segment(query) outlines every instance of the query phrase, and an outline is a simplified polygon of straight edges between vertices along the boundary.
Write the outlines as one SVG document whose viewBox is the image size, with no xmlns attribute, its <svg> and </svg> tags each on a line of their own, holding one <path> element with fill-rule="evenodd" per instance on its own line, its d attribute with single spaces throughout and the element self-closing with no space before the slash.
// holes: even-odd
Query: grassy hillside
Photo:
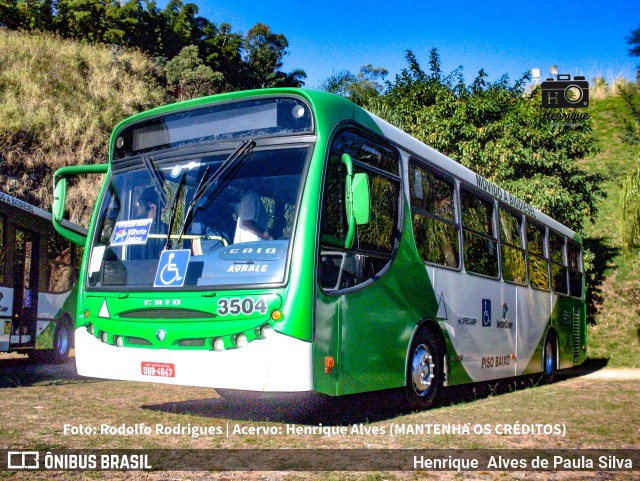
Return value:
<svg viewBox="0 0 640 481">
<path fill-rule="evenodd" d="M 589 328 L 589 357 L 608 359 L 609 366 L 625 366 L 640 367 L 640 251 L 626 257 L 621 251 L 621 237 L 618 228 L 619 221 L 621 180 L 626 173 L 633 169 L 640 151 L 640 147 L 623 143 L 618 136 L 618 117 L 625 110 L 621 97 L 611 97 L 593 101 L 589 109 L 599 143 L 600 153 L 594 157 L 583 160 L 583 167 L 593 172 L 601 172 L 605 177 L 604 189 L 608 196 L 600 206 L 598 218 L 586 228 L 589 246 L 596 255 L 598 289 L 593 294 L 597 296 L 596 310 L 592 317 L 593 324 Z"/>
<path fill-rule="evenodd" d="M 148 58 L 136 52 L 113 52 L 110 48 L 77 43 L 46 35 L 33 35 L 0 29 L 0 189 L 47 209 L 51 200 L 51 172 L 64 165 L 106 162 L 109 133 L 118 121 L 137 112 L 162 104 L 165 100 L 163 91 L 151 74 L 153 66 Z M 82 206 L 94 204 L 96 190 L 87 179 L 77 192 L 72 207 L 73 220 L 87 219 L 88 212 L 82 213 Z"/>
</svg>

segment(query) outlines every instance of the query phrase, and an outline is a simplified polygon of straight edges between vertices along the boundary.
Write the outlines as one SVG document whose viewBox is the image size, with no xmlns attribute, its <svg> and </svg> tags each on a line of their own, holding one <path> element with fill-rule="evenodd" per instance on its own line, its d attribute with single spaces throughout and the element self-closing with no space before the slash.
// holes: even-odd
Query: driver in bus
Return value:
<svg viewBox="0 0 640 481">
<path fill-rule="evenodd" d="M 263 240 L 272 240 L 272 235 L 268 232 L 267 221 L 267 214 L 262 201 L 258 193 L 251 188 L 244 196 L 240 204 L 234 240 L 234 244 L 239 243 Z"/>
<path fill-rule="evenodd" d="M 159 257 L 160 253 L 164 247 L 165 239 L 168 229 L 168 225 L 162 221 L 161 214 L 165 211 L 164 206 L 158 209 L 161 202 L 157 193 L 154 187 L 148 187 L 142 191 L 137 201 L 138 205 L 141 209 L 144 216 L 153 220 L 150 229 L 149 237 L 144 248 L 143 258 L 150 259 Z"/>
</svg>

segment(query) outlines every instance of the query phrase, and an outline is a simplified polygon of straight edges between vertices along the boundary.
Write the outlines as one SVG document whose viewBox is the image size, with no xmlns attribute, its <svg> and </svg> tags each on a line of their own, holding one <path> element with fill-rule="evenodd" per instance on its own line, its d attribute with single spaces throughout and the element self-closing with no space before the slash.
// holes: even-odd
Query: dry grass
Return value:
<svg viewBox="0 0 640 481">
<path fill-rule="evenodd" d="M 0 361 L 0 387 L 11 380 L 13 387 L 0 388 L 0 401 L 3 407 L 0 417 L 0 448 L 261 448 L 412 448 L 416 449 L 461 448 L 638 448 L 640 444 L 640 413 L 636 407 L 640 391 L 638 380 L 595 379 L 580 377 L 570 377 L 551 386 L 530 387 L 506 382 L 499 385 L 477 385 L 451 390 L 439 407 L 425 412 L 407 413 L 398 408 L 393 392 L 348 397 L 324 410 L 310 414 L 296 402 L 263 401 L 243 404 L 228 403 L 220 399 L 209 389 L 124 382 L 89 380 L 77 376 L 72 362 L 62 366 L 34 367 L 15 357 Z M 404 480 L 425 479 L 423 475 L 412 473 L 220 473 L 128 473 L 91 473 L 91 477 L 106 479 L 214 479 L 289 480 Z M 566 425 L 566 435 L 428 435 L 408 434 L 389 436 L 391 423 L 404 425 L 486 423 L 495 428 L 498 424 L 559 423 Z M 223 435 L 196 437 L 188 435 L 64 435 L 64 424 L 89 426 L 136 424 L 174 426 L 221 426 Z M 316 434 L 286 434 L 286 425 L 311 426 L 320 424 L 346 427 L 351 431 L 353 425 L 386 430 L 386 434 L 377 435 L 357 433 L 329 437 Z M 429 479 L 523 479 L 518 473 L 429 473 Z M 600 479 L 593 473 L 526 473 L 526 479 Z M 235 426 L 261 426 L 283 428 L 283 435 L 232 434 Z M 86 474 L 65 473 L 58 479 L 84 479 Z M 619 473 L 615 479 L 634 479 L 627 473 Z M 47 472 L 38 479 L 57 479 Z M 231 434 L 226 436 L 227 425 Z"/>
<path fill-rule="evenodd" d="M 624 87 L 628 86 L 630 81 L 621 75 L 613 77 L 608 80 L 601 76 L 598 76 L 592 79 L 589 85 L 589 94 L 590 100 L 600 100 L 620 95 Z"/>
<path fill-rule="evenodd" d="M 107 146 L 110 133 L 117 122 L 135 113 L 165 103 L 163 91 L 151 75 L 152 63 L 148 58 L 137 52 L 113 53 L 108 47 L 88 45 L 61 39 L 48 35 L 33 35 L 0 29 L 0 189 L 48 210 L 51 200 L 51 173 L 57 168 L 68 165 L 98 163 L 107 161 Z M 78 205 L 94 205 L 97 189 L 95 180 L 76 192 L 77 199 L 70 199 Z M 79 208 L 72 211 L 72 221 L 87 220 L 89 212 L 81 216 Z"/>
</svg>

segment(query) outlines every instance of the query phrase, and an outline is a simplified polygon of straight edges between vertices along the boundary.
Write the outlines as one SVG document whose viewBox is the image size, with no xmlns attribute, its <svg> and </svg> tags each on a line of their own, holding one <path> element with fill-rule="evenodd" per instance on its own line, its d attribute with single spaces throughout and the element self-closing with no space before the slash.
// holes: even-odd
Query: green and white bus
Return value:
<svg viewBox="0 0 640 481">
<path fill-rule="evenodd" d="M 440 387 L 536 373 L 552 378 L 556 370 L 583 362 L 586 357 L 584 282 L 580 237 L 574 232 L 461 165 L 345 99 L 327 93 L 295 89 L 268 89 L 233 93 L 182 102 L 141 113 L 118 124 L 111 138 L 108 165 L 63 168 L 55 174 L 54 222 L 62 221 L 67 177 L 92 171 L 107 173 L 91 223 L 81 270 L 76 335 L 77 372 L 85 376 L 210 387 L 222 390 L 273 392 L 315 392 L 336 396 L 404 386 L 413 407 L 428 407 Z M 86 239 L 66 232 L 69 238 L 84 245 Z"/>
<path fill-rule="evenodd" d="M 0 353 L 15 352 L 28 355 L 37 361 L 62 362 L 67 358 L 72 347 L 76 312 L 77 284 L 82 249 L 57 234 L 52 225 L 52 217 L 50 213 L 0 191 L 0 320 L 2 327 L 0 334 Z M 63 227 L 76 235 L 87 236 L 87 230 L 64 220 Z"/>
</svg>

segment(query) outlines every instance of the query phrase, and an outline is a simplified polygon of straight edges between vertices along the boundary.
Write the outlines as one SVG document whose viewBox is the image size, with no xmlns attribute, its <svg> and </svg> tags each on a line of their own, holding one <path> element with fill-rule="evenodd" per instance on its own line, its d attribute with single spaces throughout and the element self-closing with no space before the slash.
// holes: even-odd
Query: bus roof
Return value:
<svg viewBox="0 0 640 481">
<path fill-rule="evenodd" d="M 4 192 L 0 191 L 0 203 L 2 203 L 39 217 L 44 219 L 51 223 L 52 219 L 51 213 L 45 210 L 25 202 Z M 75 232 L 84 236 L 87 236 L 87 229 L 84 228 L 65 219 L 60 223 L 65 227 Z"/>
</svg>

